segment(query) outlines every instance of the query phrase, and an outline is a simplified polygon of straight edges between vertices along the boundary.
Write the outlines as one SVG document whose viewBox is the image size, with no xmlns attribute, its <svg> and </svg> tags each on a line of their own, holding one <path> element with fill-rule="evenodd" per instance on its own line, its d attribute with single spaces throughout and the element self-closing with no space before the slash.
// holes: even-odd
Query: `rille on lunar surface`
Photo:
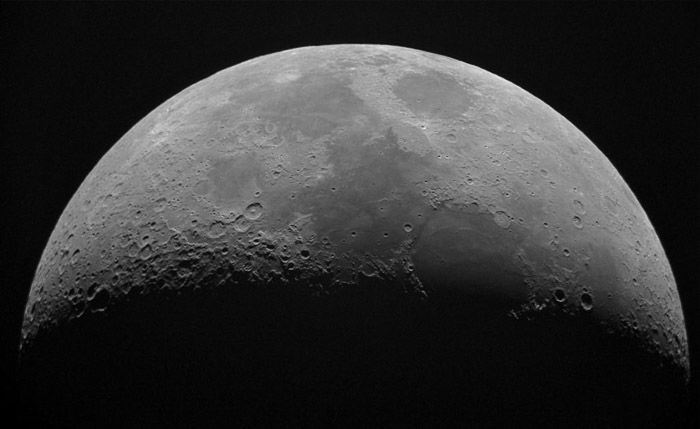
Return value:
<svg viewBox="0 0 700 429">
<path fill-rule="evenodd" d="M 42 255 L 27 302 L 21 344 L 23 354 L 40 363 L 50 344 L 68 344 L 72 336 L 113 334 L 121 340 L 76 340 L 76 344 L 122 344 L 113 354 L 137 347 L 124 338 L 141 335 L 147 343 L 168 336 L 160 353 L 177 355 L 185 345 L 166 350 L 177 338 L 196 343 L 194 354 L 237 356 L 239 366 L 269 358 L 267 383 L 296 396 L 314 396 L 297 385 L 307 383 L 333 398 L 333 387 L 374 378 L 386 389 L 414 376 L 427 397 L 441 397 L 446 378 L 468 390 L 497 391 L 504 376 L 515 390 L 522 375 L 547 373 L 565 383 L 584 378 L 566 359 L 584 359 L 593 378 L 622 371 L 597 366 L 617 365 L 603 344 L 625 343 L 625 350 L 677 375 L 681 385 L 689 372 L 687 340 L 679 297 L 666 255 L 642 207 L 610 162 L 581 131 L 537 98 L 513 84 L 479 68 L 449 58 L 412 49 L 379 45 L 335 45 L 294 49 L 256 58 L 214 74 L 169 99 L 129 130 L 95 166 L 66 207 Z M 238 372 L 216 359 L 217 372 L 231 383 L 251 384 L 254 371 Z M 463 393 L 463 400 L 450 393 L 451 410 L 477 408 L 473 394 Z M 354 370 L 349 376 L 326 362 L 335 359 Z M 490 400 L 515 410 L 505 394 L 497 393 Z M 516 396 L 549 397 L 536 389 Z M 217 395 L 233 394 L 233 387 L 220 386 Z M 52 354 L 75 353 L 69 346 Z M 303 367 L 312 360 L 318 371 Z M 95 365 L 85 356 L 82 365 Z"/>
</svg>

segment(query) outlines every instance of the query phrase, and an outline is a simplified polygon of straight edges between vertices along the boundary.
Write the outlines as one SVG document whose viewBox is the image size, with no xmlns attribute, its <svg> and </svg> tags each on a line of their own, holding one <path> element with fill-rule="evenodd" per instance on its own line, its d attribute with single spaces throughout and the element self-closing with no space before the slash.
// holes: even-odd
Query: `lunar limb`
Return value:
<svg viewBox="0 0 700 429">
<path fill-rule="evenodd" d="M 612 350 L 619 346 L 652 367 L 673 373 L 679 386 L 689 375 L 688 346 L 680 300 L 666 254 L 643 208 L 612 164 L 580 130 L 535 96 L 488 71 L 450 58 L 413 49 L 381 45 L 330 45 L 294 49 L 259 57 L 218 72 L 170 98 L 130 129 L 95 166 L 64 210 L 43 253 L 29 294 L 22 331 L 21 351 L 39 363 L 50 346 L 81 337 L 75 344 L 88 347 L 90 335 L 99 335 L 109 346 L 131 344 L 129 335 L 141 332 L 163 352 L 174 341 L 162 326 L 197 327 L 182 337 L 204 341 L 197 346 L 220 367 L 229 368 L 211 354 L 263 352 L 277 378 L 283 392 L 343 370 L 309 357 L 324 373 L 314 373 L 300 356 L 289 356 L 299 374 L 287 375 L 281 354 L 314 354 L 319 346 L 355 369 L 360 384 L 378 375 L 356 362 L 366 360 L 405 376 L 412 354 L 425 360 L 412 363 L 432 368 L 445 358 L 452 375 L 437 373 L 436 377 L 493 392 L 506 375 L 520 388 L 533 385 L 521 375 L 547 373 L 541 362 L 553 365 L 548 387 L 587 377 L 554 357 L 583 358 L 595 377 L 634 373 L 634 368 L 619 369 Z M 450 394 L 451 410 L 479 408 L 468 393 L 462 402 Z M 415 381 L 436 397 L 443 396 L 424 371 Z M 275 349 L 274 331 L 297 341 Z M 108 341 L 101 328 L 125 331 Z M 231 384 L 246 377 L 227 369 Z M 508 403 L 503 392 L 493 395 L 495 403 Z M 209 336 L 223 342 L 236 338 L 231 344 L 210 345 Z M 543 388 L 531 394 L 538 398 L 550 398 Z M 255 331 L 270 342 L 255 343 Z M 503 326 L 523 335 L 513 339 Z M 391 355 L 396 364 L 382 366 Z M 188 348 L 180 344 L 173 356 Z M 66 346 L 66 356 L 78 349 Z"/>
</svg>

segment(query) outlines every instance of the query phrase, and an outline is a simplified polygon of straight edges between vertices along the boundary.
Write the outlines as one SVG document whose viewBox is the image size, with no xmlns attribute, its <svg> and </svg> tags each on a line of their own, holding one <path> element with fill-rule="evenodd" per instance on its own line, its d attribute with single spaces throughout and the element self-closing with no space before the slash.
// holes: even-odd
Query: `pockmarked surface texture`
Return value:
<svg viewBox="0 0 700 429">
<path fill-rule="evenodd" d="M 490 312 L 517 322 L 553 316 L 581 320 L 639 344 L 645 351 L 689 373 L 688 348 L 679 295 L 664 251 L 643 208 L 610 162 L 582 132 L 542 101 L 512 83 L 479 68 L 449 58 L 412 49 L 378 45 L 335 45 L 294 49 L 256 58 L 216 73 L 167 100 L 127 132 L 97 164 L 74 195 L 57 224 L 39 263 L 26 308 L 21 340 L 24 350 L 57 327 L 99 313 L 109 318 L 110 311 L 126 302 L 167 292 L 176 295 L 221 289 L 278 287 L 315 299 L 371 288 L 382 289 L 390 296 L 422 302 L 453 296 L 464 297 L 464 312 L 470 312 L 469 300 L 491 302 Z"/>
</svg>

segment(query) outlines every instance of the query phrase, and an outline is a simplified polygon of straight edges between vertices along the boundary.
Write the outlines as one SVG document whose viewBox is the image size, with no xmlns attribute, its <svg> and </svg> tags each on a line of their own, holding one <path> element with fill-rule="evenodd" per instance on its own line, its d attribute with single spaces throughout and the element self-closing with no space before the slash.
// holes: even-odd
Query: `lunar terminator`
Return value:
<svg viewBox="0 0 700 429">
<path fill-rule="evenodd" d="M 290 365 L 300 372 L 264 382 L 271 372 L 223 370 L 230 381 L 283 386 L 295 396 L 319 398 L 291 387 L 318 379 L 319 391 L 345 398 L 326 375 L 332 372 L 343 380 L 384 380 L 381 388 L 391 390 L 410 377 L 443 404 L 449 395 L 452 413 L 496 419 L 498 415 L 476 411 L 475 394 L 452 395 L 461 383 L 484 396 L 507 376 L 521 380 L 524 373 L 548 372 L 537 363 L 548 362 L 559 381 L 583 377 L 565 363 L 554 364 L 559 355 L 585 360 L 599 376 L 616 363 L 606 340 L 653 368 L 664 368 L 659 379 L 680 386 L 689 374 L 687 338 L 677 288 L 661 243 L 638 200 L 603 153 L 577 128 L 543 102 L 517 86 L 482 69 L 446 57 L 412 49 L 381 45 L 333 45 L 293 49 L 252 59 L 200 81 L 160 105 L 124 135 L 95 166 L 66 207 L 42 255 L 28 299 L 22 331 L 22 350 L 40 368 L 50 344 L 73 341 L 83 345 L 97 332 L 106 337 L 130 323 L 143 327 L 150 343 L 172 334 L 157 326 L 201 326 L 183 335 L 204 354 L 241 355 L 250 348 L 259 350 L 240 366 L 268 359 L 275 375 Z M 279 361 L 269 355 L 321 354 L 319 347 L 355 369 L 354 377 L 333 366 L 314 373 L 299 356 Z M 387 381 L 357 362 L 384 362 L 386 356 L 402 356 Z M 428 368 L 444 359 L 449 375 L 436 370 L 436 379 L 404 367 L 414 355 Z M 248 329 L 274 339 L 262 344 L 240 334 Z M 582 333 L 601 343 L 588 345 L 590 356 L 578 349 Z M 493 403 L 508 403 L 511 394 L 495 393 Z M 127 330 L 107 341 L 113 347 L 128 336 Z M 235 398 L 240 393 L 228 384 L 220 389 Z M 215 346 L 202 339 L 209 334 L 225 344 Z M 272 344 L 280 338 L 297 338 L 289 343 Z M 489 377 L 478 376 L 479 368 L 488 368 Z M 533 393 L 534 398 L 549 398 L 549 393 Z M 228 364 L 217 359 L 218 372 Z"/>
</svg>

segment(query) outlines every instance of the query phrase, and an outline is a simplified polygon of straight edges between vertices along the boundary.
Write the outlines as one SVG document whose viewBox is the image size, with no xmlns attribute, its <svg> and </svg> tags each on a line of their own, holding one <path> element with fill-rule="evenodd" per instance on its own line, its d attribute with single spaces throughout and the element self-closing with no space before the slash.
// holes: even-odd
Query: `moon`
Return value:
<svg viewBox="0 0 700 429">
<path fill-rule="evenodd" d="M 227 416 L 225 421 L 311 421 L 340 416 L 375 422 L 512 422 L 531 414 L 545 422 L 601 423 L 665 416 L 674 402 L 654 399 L 683 387 L 689 376 L 688 345 L 680 299 L 664 249 L 640 203 L 605 155 L 576 127 L 542 101 L 516 85 L 482 69 L 451 58 L 409 48 L 381 45 L 329 45 L 292 49 L 255 58 L 216 73 L 170 98 L 132 127 L 94 167 L 65 208 L 42 254 L 26 304 L 20 348 L 30 385 L 64 401 L 51 412 L 69 419 L 139 416 L 154 422 L 165 418 L 146 404 L 161 403 L 171 418 L 198 419 L 196 409 Z"/>
</svg>

